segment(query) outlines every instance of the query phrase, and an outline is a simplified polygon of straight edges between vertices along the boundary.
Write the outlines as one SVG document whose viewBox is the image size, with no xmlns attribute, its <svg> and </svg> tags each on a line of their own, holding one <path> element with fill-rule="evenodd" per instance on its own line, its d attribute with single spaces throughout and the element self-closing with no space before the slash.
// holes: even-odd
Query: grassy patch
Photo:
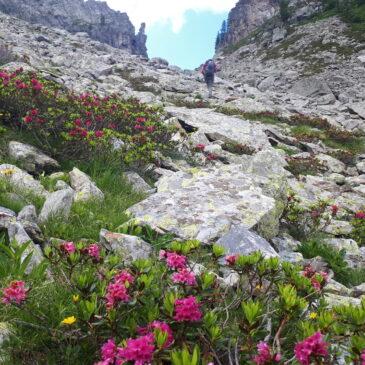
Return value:
<svg viewBox="0 0 365 365">
<path fill-rule="evenodd" d="M 124 212 L 127 208 L 143 199 L 145 195 L 134 192 L 130 184 L 124 179 L 122 168 L 118 160 L 95 159 L 89 163 L 77 163 L 67 162 L 64 166 L 65 170 L 70 170 L 74 166 L 87 173 L 96 184 L 105 194 L 105 200 L 101 203 L 98 201 L 92 201 L 80 203 L 75 203 L 72 208 L 71 215 L 67 221 L 56 217 L 50 220 L 42 227 L 46 236 L 59 238 L 76 241 L 82 238 L 93 240 L 98 240 L 100 229 L 105 228 L 105 229 L 114 230 L 129 219 Z"/>
<path fill-rule="evenodd" d="M 349 286 L 356 286 L 362 284 L 365 280 L 365 269 L 353 269 L 348 266 L 344 259 L 346 252 L 343 250 L 339 251 L 329 245 L 323 243 L 317 240 L 313 240 L 306 242 L 302 243 L 299 248 L 299 252 L 301 252 L 305 258 L 310 259 L 318 256 L 322 257 L 329 266 L 333 271 L 335 275 L 334 279 L 344 285 Z"/>
</svg>

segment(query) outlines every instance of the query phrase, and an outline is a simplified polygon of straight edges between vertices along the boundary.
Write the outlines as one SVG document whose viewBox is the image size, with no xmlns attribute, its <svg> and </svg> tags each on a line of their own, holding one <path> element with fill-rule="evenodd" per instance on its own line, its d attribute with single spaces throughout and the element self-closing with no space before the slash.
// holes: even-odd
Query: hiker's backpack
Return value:
<svg viewBox="0 0 365 365">
<path fill-rule="evenodd" d="M 215 66 L 214 61 L 210 60 L 211 61 L 208 61 L 205 71 L 205 75 L 214 75 L 215 71 Z"/>
</svg>

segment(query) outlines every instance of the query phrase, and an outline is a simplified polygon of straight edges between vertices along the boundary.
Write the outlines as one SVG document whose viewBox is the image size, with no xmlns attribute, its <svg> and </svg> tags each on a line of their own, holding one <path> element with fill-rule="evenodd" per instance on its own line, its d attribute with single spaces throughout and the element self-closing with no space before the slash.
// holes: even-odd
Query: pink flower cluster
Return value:
<svg viewBox="0 0 365 365">
<path fill-rule="evenodd" d="M 316 332 L 315 334 L 309 337 L 303 341 L 296 344 L 294 352 L 295 352 L 295 356 L 298 362 L 302 365 L 310 365 L 312 360 L 315 358 L 328 356 L 328 344 L 324 341 L 321 332 Z"/>
<path fill-rule="evenodd" d="M 178 322 L 183 322 L 187 321 L 192 322 L 196 322 L 200 321 L 202 317 L 202 313 L 200 309 L 200 304 L 194 296 L 190 296 L 182 299 L 177 299 L 175 302 L 175 312 L 174 319 Z"/>
<path fill-rule="evenodd" d="M 177 272 L 172 275 L 172 280 L 174 283 L 178 283 L 193 286 L 197 285 L 195 274 L 189 269 L 185 268 L 184 268 L 180 269 L 178 269 L 178 272 Z"/>
<path fill-rule="evenodd" d="M 68 255 L 72 254 L 76 252 L 76 248 L 73 242 L 65 242 L 61 244 L 60 247 L 61 250 Z"/>
<path fill-rule="evenodd" d="M 108 309 L 114 308 L 118 303 L 123 302 L 128 302 L 130 299 L 126 285 L 126 283 L 132 284 L 134 281 L 134 277 L 130 273 L 126 271 L 122 271 L 115 276 L 113 282 L 109 283 L 107 288 L 106 299 L 106 305 Z"/>
<path fill-rule="evenodd" d="M 316 291 L 320 291 L 323 287 L 326 282 L 328 282 L 328 275 L 327 273 L 322 271 L 320 272 L 316 272 L 311 266 L 307 266 L 302 274 L 306 277 L 310 279 L 313 287 Z"/>
<path fill-rule="evenodd" d="M 258 355 L 255 356 L 253 360 L 257 365 L 263 365 L 270 364 L 273 362 L 280 362 L 281 358 L 280 354 L 273 354 L 272 355 L 270 346 L 265 342 L 260 342 L 257 346 L 258 351 Z"/>
<path fill-rule="evenodd" d="M 23 281 L 12 281 L 8 287 L 3 289 L 3 296 L 2 301 L 4 304 L 8 304 L 15 303 L 19 305 L 24 301 L 25 301 L 27 295 L 27 291 L 25 287 L 25 282 Z"/>
<path fill-rule="evenodd" d="M 365 365 L 365 348 L 362 352 L 361 356 L 360 354 L 361 365 Z"/>
<path fill-rule="evenodd" d="M 227 264 L 231 266 L 235 265 L 235 264 L 237 260 L 237 255 L 227 255 L 225 258 Z"/>
<path fill-rule="evenodd" d="M 355 217 L 354 215 L 355 219 L 365 219 L 365 212 L 361 211 L 357 211 L 359 212 L 356 212 Z"/>
<path fill-rule="evenodd" d="M 166 263 L 169 268 L 172 269 L 181 269 L 185 268 L 187 263 L 187 259 L 185 255 L 180 255 L 174 252 L 167 252 L 163 250 L 161 250 L 159 254 L 159 258 L 162 259 L 166 259 Z"/>
<path fill-rule="evenodd" d="M 87 252 L 89 256 L 97 261 L 101 260 L 100 259 L 100 247 L 96 244 L 92 244 L 88 246 L 87 251 Z"/>
<path fill-rule="evenodd" d="M 101 355 L 102 361 L 95 365 L 120 365 L 126 362 L 132 362 L 136 365 L 150 364 L 153 358 L 153 354 L 156 348 L 155 343 L 155 337 L 153 332 L 156 328 L 168 334 L 164 348 L 166 348 L 172 344 L 174 339 L 170 327 L 165 322 L 154 321 L 147 326 L 139 329 L 138 331 L 141 336 L 135 339 L 128 339 L 124 347 L 117 347 L 113 339 L 108 340 L 101 348 Z"/>
</svg>

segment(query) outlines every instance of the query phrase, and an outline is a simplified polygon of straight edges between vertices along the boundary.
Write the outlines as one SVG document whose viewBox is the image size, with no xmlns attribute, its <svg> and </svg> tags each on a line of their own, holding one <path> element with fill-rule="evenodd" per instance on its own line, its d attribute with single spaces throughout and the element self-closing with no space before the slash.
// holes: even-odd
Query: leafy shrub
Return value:
<svg viewBox="0 0 365 365">
<path fill-rule="evenodd" d="M 286 158 L 288 165 L 286 168 L 294 175 L 298 177 L 298 176 L 303 175 L 317 175 L 323 171 L 323 166 L 314 156 L 304 157 L 299 157 L 291 156 Z"/>
<path fill-rule="evenodd" d="M 351 223 L 353 227 L 352 233 L 352 237 L 360 246 L 364 246 L 365 244 L 365 213 L 361 211 L 360 211 L 355 214 L 355 215 L 351 221 Z"/>
<path fill-rule="evenodd" d="M 310 259 L 319 256 L 326 262 L 333 271 L 335 275 L 334 279 L 344 285 L 349 286 L 356 286 L 362 284 L 365 280 L 365 269 L 353 269 L 349 267 L 347 263 L 344 259 L 346 254 L 345 250 L 338 251 L 338 250 L 324 243 L 317 239 L 313 239 L 302 243 L 299 247 L 299 251 L 303 254 L 304 258 Z"/>
<path fill-rule="evenodd" d="M 120 153 L 126 163 L 137 161 L 148 161 L 154 158 L 155 151 L 163 149 L 169 144 L 171 132 L 162 122 L 162 112 L 159 108 L 147 106 L 133 99 L 123 100 L 116 96 L 100 97 L 91 93 L 79 95 L 63 90 L 60 86 L 33 73 L 26 73 L 21 69 L 11 73 L 4 71 L 0 71 L 0 121 L 5 124 L 9 123 L 20 128 L 25 128 L 32 132 L 37 140 L 40 147 L 50 153 L 55 153 L 61 150 L 64 156 L 78 158 L 88 158 L 91 149 L 96 149 L 101 152 L 112 147 L 112 141 L 119 141 Z"/>
<path fill-rule="evenodd" d="M 237 285 L 230 287 L 223 286 L 211 269 L 218 269 L 218 260 L 223 254 L 222 248 L 214 245 L 212 250 L 202 249 L 195 240 L 183 243 L 172 242 L 167 250 L 148 260 L 139 260 L 125 266 L 120 257 L 112 255 L 97 244 L 64 242 L 47 247 L 45 263 L 27 274 L 21 259 L 24 249 L 16 245 L 0 246 L 0 262 L 8 262 L 0 271 L 0 285 L 2 289 L 1 320 L 10 326 L 10 332 L 1 350 L 11 363 L 60 363 L 91 364 L 99 358 L 106 363 L 117 363 L 123 360 L 134 364 L 190 364 L 203 365 L 213 361 L 219 365 L 236 358 L 236 363 L 282 364 L 295 356 L 300 364 L 306 364 L 302 347 L 311 340 L 306 337 L 314 335 L 327 351 L 321 355 L 313 351 L 306 354 L 308 358 L 332 362 L 340 348 L 357 360 L 365 346 L 365 339 L 362 331 L 365 324 L 365 301 L 360 308 L 344 307 L 329 310 L 323 301 L 318 301 L 322 296 L 322 289 L 326 283 L 326 274 L 313 272 L 309 267 L 302 273 L 300 268 L 287 263 L 280 264 L 277 258 L 265 259 L 258 253 L 247 256 L 226 256 L 227 264 L 238 273 Z M 191 269 L 198 258 L 211 268 L 195 273 Z M 351 345 L 347 339 L 354 334 Z M 335 335 L 336 342 L 328 343 Z"/>
</svg>

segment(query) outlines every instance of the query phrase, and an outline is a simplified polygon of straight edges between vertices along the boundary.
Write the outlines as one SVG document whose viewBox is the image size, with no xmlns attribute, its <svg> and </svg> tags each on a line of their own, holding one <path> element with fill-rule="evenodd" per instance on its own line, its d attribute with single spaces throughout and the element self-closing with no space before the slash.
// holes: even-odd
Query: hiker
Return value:
<svg viewBox="0 0 365 365">
<path fill-rule="evenodd" d="M 212 59 L 208 59 L 210 60 L 207 60 L 202 69 L 202 73 L 204 76 L 205 81 L 207 85 L 209 94 L 209 98 L 212 98 L 212 90 L 214 82 L 214 78 L 215 74 L 218 70 L 216 65 L 214 61 Z"/>
</svg>

